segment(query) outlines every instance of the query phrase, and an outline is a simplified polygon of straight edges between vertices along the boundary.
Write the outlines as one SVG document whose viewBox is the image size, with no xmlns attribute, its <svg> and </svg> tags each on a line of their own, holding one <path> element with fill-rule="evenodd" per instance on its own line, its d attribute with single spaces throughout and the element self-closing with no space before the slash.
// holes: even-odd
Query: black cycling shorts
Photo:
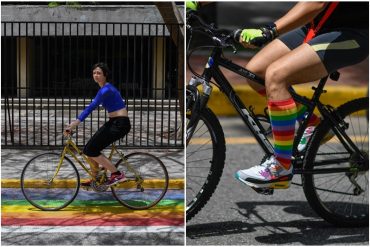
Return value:
<svg viewBox="0 0 370 247">
<path fill-rule="evenodd" d="M 130 121 L 128 117 L 116 117 L 114 118 L 110 118 L 108 122 L 107 122 L 101 127 L 97 131 L 88 142 L 84 148 L 83 153 L 88 156 L 92 157 L 96 157 L 100 155 L 102 150 L 114 142 L 128 134 L 131 128 Z"/>
<path fill-rule="evenodd" d="M 329 29 L 320 31 L 314 38 L 307 42 L 315 51 L 318 54 L 328 73 L 331 73 L 341 68 L 358 63 L 368 57 L 369 49 L 369 31 L 361 29 L 341 28 L 343 29 Z M 291 31 L 278 38 L 280 40 L 291 50 L 295 49 L 302 44 L 309 29 L 305 26 Z"/>
</svg>

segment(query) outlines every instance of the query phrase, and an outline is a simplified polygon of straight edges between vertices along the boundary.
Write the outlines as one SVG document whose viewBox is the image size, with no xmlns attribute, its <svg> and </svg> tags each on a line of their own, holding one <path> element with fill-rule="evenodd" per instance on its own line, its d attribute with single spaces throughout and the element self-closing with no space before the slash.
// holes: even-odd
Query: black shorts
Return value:
<svg viewBox="0 0 370 247">
<path fill-rule="evenodd" d="M 368 57 L 369 49 L 369 31 L 360 29 L 343 28 L 341 29 L 329 29 L 320 31 L 314 38 L 307 42 L 315 51 L 318 54 L 328 73 L 331 73 L 343 67 L 349 66 L 360 62 Z M 295 49 L 302 44 L 309 29 L 305 26 L 291 31 L 278 38 L 280 40 L 291 50 Z"/>
<path fill-rule="evenodd" d="M 131 128 L 130 121 L 128 117 L 116 117 L 112 118 L 101 127 L 97 131 L 88 142 L 84 148 L 83 153 L 88 156 L 92 157 L 96 157 L 100 155 L 102 150 L 114 142 L 128 134 Z"/>
</svg>

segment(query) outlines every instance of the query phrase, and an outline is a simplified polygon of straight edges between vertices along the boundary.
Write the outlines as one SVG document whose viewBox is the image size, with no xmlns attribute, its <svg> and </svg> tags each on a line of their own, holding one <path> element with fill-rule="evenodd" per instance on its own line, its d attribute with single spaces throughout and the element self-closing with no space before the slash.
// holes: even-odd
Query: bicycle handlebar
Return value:
<svg viewBox="0 0 370 247">
<path fill-rule="evenodd" d="M 67 137 L 66 135 L 67 139 L 71 139 L 73 135 L 74 133 L 76 133 L 71 130 L 65 130 L 66 134 L 67 132 Z"/>
<path fill-rule="evenodd" d="M 239 44 L 240 33 L 241 35 L 241 30 L 239 29 L 230 32 L 230 31 L 223 29 L 219 29 L 215 28 L 213 24 L 208 24 L 203 21 L 201 17 L 195 14 L 194 12 L 189 12 L 191 13 L 187 13 L 187 23 L 186 28 L 191 31 L 189 32 L 195 31 L 199 31 L 203 33 L 204 33 L 211 38 L 216 45 L 222 48 L 226 48 L 230 47 L 233 48 L 233 52 L 236 53 L 235 42 Z M 195 27 L 197 28 L 192 27 L 190 23 L 191 19 L 194 19 L 198 21 L 200 25 L 200 27 Z"/>
</svg>

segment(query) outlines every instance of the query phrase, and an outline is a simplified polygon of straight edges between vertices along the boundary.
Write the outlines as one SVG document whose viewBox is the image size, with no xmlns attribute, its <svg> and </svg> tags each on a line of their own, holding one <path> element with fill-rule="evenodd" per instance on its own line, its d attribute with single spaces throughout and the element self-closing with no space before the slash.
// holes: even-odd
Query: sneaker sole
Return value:
<svg viewBox="0 0 370 247">
<path fill-rule="evenodd" d="M 261 189 L 260 188 L 281 189 L 286 189 L 290 187 L 291 181 L 292 180 L 280 181 L 270 183 L 258 184 L 247 181 L 246 181 L 242 179 L 236 174 L 235 173 L 235 178 L 241 182 L 251 187 L 257 188 Z"/>
</svg>

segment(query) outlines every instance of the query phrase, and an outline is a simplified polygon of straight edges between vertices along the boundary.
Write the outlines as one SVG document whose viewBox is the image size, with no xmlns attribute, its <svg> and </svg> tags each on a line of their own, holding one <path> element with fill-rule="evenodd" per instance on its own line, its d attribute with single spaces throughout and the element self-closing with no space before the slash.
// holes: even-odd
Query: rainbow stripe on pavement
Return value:
<svg viewBox="0 0 370 247">
<path fill-rule="evenodd" d="M 169 189 L 163 199 L 155 206 L 146 210 L 132 210 L 123 206 L 116 201 L 110 191 L 99 193 L 80 190 L 78 195 L 74 201 L 67 207 L 59 211 L 42 211 L 32 206 L 24 198 L 21 192 L 20 188 L 11 188 L 2 188 L 2 232 L 14 230 L 22 232 L 27 231 L 33 232 L 35 229 L 64 232 L 70 227 L 80 227 L 80 231 L 84 231 L 89 232 L 101 228 L 111 229 L 113 227 L 119 227 L 116 229 L 135 231 L 155 231 L 167 229 L 169 231 L 184 231 L 184 194 L 183 189 Z"/>
</svg>

